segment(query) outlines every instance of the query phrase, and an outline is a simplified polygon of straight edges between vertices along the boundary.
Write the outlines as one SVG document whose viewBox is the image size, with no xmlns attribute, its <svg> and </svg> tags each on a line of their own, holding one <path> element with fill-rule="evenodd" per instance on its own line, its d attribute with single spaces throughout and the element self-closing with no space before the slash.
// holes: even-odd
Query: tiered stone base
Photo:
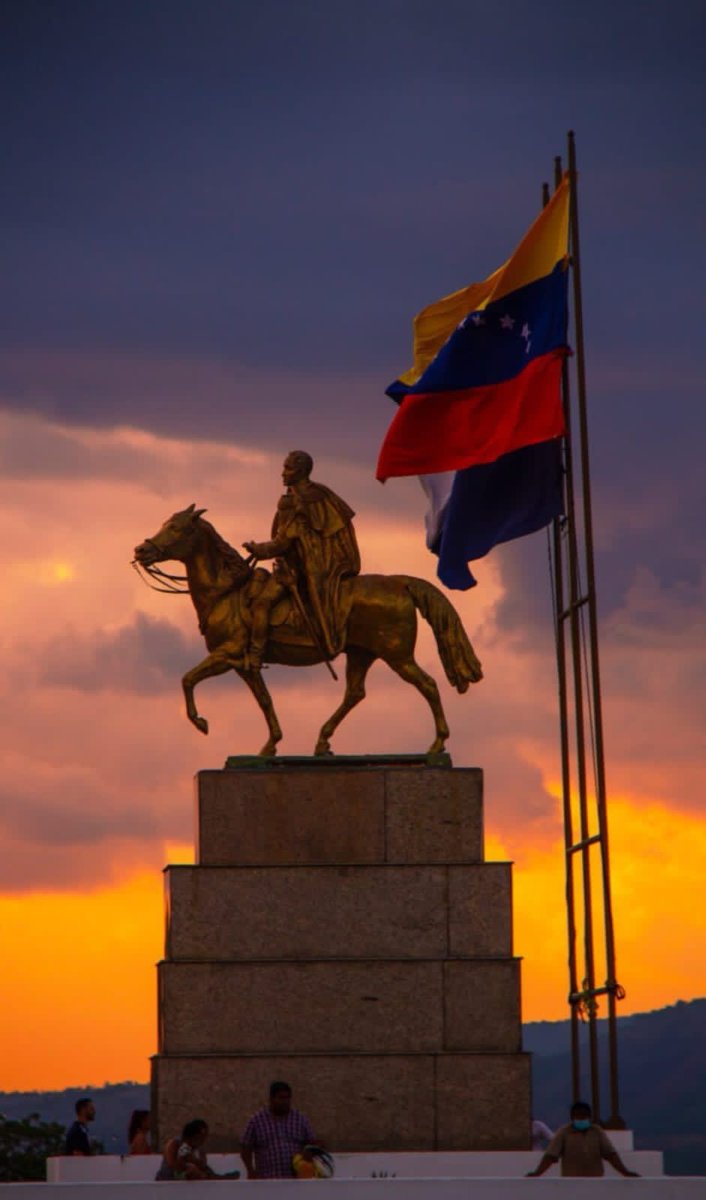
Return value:
<svg viewBox="0 0 706 1200">
<path fill-rule="evenodd" d="M 295 1104 L 309 1115 L 320 1138 L 337 1151 L 524 1149 L 529 1145 L 530 1107 L 529 1056 L 521 1052 L 519 961 L 512 957 L 511 877 L 509 864 L 483 862 L 482 773 L 478 770 L 389 765 L 371 760 L 340 766 L 283 762 L 272 767 L 201 772 L 197 778 L 197 866 L 168 866 L 166 958 L 159 966 L 159 1052 L 153 1062 L 153 1107 L 159 1140 L 178 1131 L 187 1120 L 202 1115 L 210 1124 L 212 1150 L 235 1148 L 248 1116 L 264 1102 L 270 1080 L 284 1077 L 295 1090 Z"/>
</svg>

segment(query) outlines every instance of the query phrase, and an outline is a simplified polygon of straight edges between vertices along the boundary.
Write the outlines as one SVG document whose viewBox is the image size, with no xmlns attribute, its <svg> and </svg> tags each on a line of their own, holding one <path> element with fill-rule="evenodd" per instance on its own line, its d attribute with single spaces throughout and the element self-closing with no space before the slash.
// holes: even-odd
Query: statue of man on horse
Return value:
<svg viewBox="0 0 706 1200">
<path fill-rule="evenodd" d="M 170 516 L 157 532 L 135 548 L 134 565 L 158 591 L 191 595 L 208 654 L 183 675 L 182 684 L 188 718 L 201 733 L 208 733 L 208 722 L 197 710 L 194 693 L 199 682 L 232 670 L 244 681 L 260 707 L 268 727 L 268 739 L 259 754 L 272 757 L 283 734 L 261 668 L 268 663 L 299 667 L 325 663 L 333 675 L 330 659 L 343 652 L 346 659 L 345 693 L 321 728 L 313 751 L 317 755 L 331 754 L 330 738 L 347 714 L 365 698 L 365 680 L 372 664 L 380 659 L 423 696 L 433 716 L 435 737 L 427 753 L 432 762 L 443 750 L 449 731 L 436 681 L 414 660 L 418 614 L 430 624 L 446 677 L 459 694 L 482 678 L 481 666 L 456 611 L 436 586 L 414 576 L 362 574 L 350 507 L 330 489 L 311 480 L 312 458 L 297 450 L 285 459 L 283 478 L 287 490 L 278 503 L 270 542 L 244 542 L 250 558 L 246 559 L 224 539 L 194 504 Z M 163 572 L 156 564 L 171 560 L 184 564 L 184 577 Z M 254 563 L 271 557 L 277 561 L 273 573 Z"/>
<path fill-rule="evenodd" d="M 275 605 L 288 593 L 294 598 L 296 607 L 326 661 L 333 660 L 342 648 L 344 619 L 340 603 L 340 582 L 360 573 L 360 556 L 352 520 L 355 514 L 348 504 L 329 488 L 310 479 L 313 463 L 311 456 L 303 451 L 292 451 L 284 460 L 282 478 L 287 490 L 279 500 L 272 527 L 272 539 L 267 542 L 243 542 L 253 561 L 276 559 L 274 570 L 252 600 L 250 641 L 248 654 L 250 667 L 257 670 L 261 666 L 269 633 L 270 615 Z"/>
</svg>

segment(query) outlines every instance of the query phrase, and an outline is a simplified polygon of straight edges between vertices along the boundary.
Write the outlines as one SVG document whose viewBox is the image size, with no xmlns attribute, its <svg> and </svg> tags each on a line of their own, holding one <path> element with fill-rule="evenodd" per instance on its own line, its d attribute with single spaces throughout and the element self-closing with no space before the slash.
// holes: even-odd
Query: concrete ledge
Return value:
<svg viewBox="0 0 706 1200">
<path fill-rule="evenodd" d="M 378 1153 L 335 1154 L 336 1182 L 347 1179 L 369 1180 L 374 1176 L 391 1179 L 423 1179 L 458 1178 L 473 1179 L 522 1177 L 537 1164 L 539 1153 L 532 1151 L 468 1152 L 441 1152 Z M 161 1161 L 161 1155 L 145 1156 L 98 1156 L 87 1160 L 57 1157 L 47 1160 L 47 1177 L 49 1182 L 70 1183 L 152 1181 Z M 657 1151 L 631 1151 L 618 1147 L 622 1157 L 630 1167 L 644 1175 L 657 1176 L 662 1175 L 662 1154 Z M 240 1170 L 245 1178 L 245 1169 L 239 1155 L 209 1154 L 209 1162 L 216 1172 Z M 553 1167 L 545 1178 L 553 1178 L 560 1173 Z M 616 1173 L 606 1164 L 607 1177 Z"/>
<path fill-rule="evenodd" d="M 602 1196 L 624 1197 L 628 1194 L 636 1200 L 699 1200 L 704 1194 L 705 1177 L 667 1177 L 632 1179 L 617 1178 L 565 1180 L 550 1176 L 534 1179 L 512 1177 L 484 1178 L 466 1176 L 462 1178 L 429 1178 L 337 1179 L 316 1181 L 318 1200 L 470 1200 L 527 1200 L 531 1197 L 535 1200 L 595 1200 L 598 1187 Z M 184 1194 L 182 1184 L 161 1183 L 127 1184 L 123 1183 L 65 1184 L 0 1184 L 0 1195 L 9 1198 L 22 1196 L 24 1200 L 62 1200 L 73 1195 L 85 1200 L 134 1200 L 135 1197 L 176 1199 Z M 226 1182 L 190 1183 L 188 1195 L 192 1200 L 212 1200 L 214 1195 L 233 1195 L 233 1187 L 244 1188 L 258 1200 L 294 1200 L 301 1195 L 301 1181 L 278 1180 L 230 1183 Z"/>
</svg>

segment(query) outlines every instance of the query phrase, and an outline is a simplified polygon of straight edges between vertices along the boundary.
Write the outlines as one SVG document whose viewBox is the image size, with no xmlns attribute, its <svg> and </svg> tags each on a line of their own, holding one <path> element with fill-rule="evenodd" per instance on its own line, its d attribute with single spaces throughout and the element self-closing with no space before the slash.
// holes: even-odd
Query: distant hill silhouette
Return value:
<svg viewBox="0 0 706 1200">
<path fill-rule="evenodd" d="M 672 1174 L 706 1174 L 706 998 L 619 1019 L 618 1043 L 622 1116 L 635 1132 L 636 1147 L 665 1150 L 665 1169 Z M 149 1085 L 126 1081 L 97 1087 L 84 1086 L 51 1092 L 0 1092 L 0 1112 L 15 1119 L 36 1111 L 43 1120 L 71 1123 L 75 1100 L 89 1093 L 95 1101 L 98 1115 L 91 1132 L 103 1143 L 106 1153 L 125 1152 L 127 1126 L 132 1109 L 149 1107 Z M 525 1048 L 533 1053 L 533 1113 L 554 1128 L 566 1121 L 570 1095 L 570 1060 L 569 1021 L 527 1023 L 523 1031 Z M 606 1117 L 605 1021 L 599 1023 L 604 1103 Z M 584 1078 L 584 1096 L 590 1100 L 590 1090 Z"/>
<path fill-rule="evenodd" d="M 80 1097 L 89 1096 L 94 1099 L 97 1112 L 96 1119 L 91 1126 L 91 1135 L 103 1144 L 105 1153 L 112 1154 L 124 1153 L 127 1149 L 127 1128 L 132 1110 L 140 1108 L 145 1109 L 150 1107 L 150 1089 L 147 1083 L 123 1082 L 95 1087 L 87 1085 L 68 1088 L 62 1091 L 0 1092 L 0 1112 L 9 1118 L 21 1118 L 35 1111 L 44 1121 L 56 1121 L 68 1127 L 74 1119 L 74 1104 Z"/>
</svg>

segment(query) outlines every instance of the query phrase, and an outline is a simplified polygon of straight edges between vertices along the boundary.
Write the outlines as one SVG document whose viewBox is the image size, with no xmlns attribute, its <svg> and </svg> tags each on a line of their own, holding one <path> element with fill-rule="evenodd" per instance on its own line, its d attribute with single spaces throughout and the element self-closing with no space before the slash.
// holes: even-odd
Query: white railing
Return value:
<svg viewBox="0 0 706 1200">
<path fill-rule="evenodd" d="M 426 1179 L 453 1178 L 457 1179 L 520 1178 L 536 1165 L 542 1155 L 539 1151 L 436 1152 L 394 1152 L 344 1153 L 335 1155 L 336 1180 L 403 1179 Z M 160 1155 L 142 1156 L 102 1156 L 89 1157 L 60 1157 L 48 1159 L 47 1180 L 54 1183 L 123 1182 L 153 1181 L 161 1160 Z M 658 1151 L 636 1151 L 632 1149 L 632 1134 L 628 1131 L 610 1136 L 627 1165 L 645 1175 L 654 1177 L 663 1175 L 662 1154 Z M 218 1174 L 239 1169 L 244 1179 L 246 1170 L 237 1154 L 211 1154 L 208 1161 Z M 613 1169 L 606 1163 L 606 1175 L 614 1175 Z M 546 1177 L 560 1174 L 555 1166 Z"/>
</svg>

